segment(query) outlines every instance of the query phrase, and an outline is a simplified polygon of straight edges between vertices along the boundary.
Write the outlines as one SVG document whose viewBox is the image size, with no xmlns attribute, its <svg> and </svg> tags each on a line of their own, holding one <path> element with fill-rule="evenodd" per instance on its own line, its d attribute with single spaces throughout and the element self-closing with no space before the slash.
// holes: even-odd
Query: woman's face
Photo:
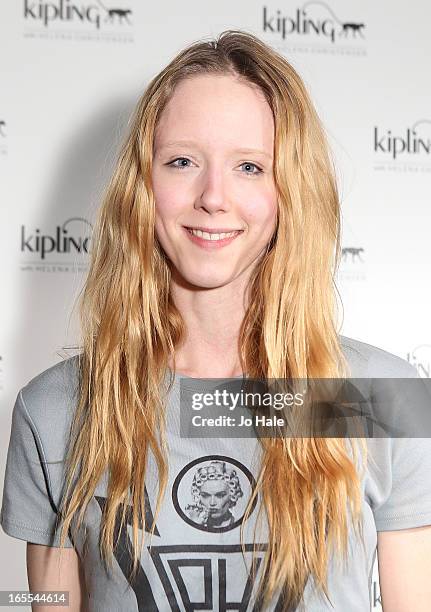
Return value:
<svg viewBox="0 0 431 612">
<path fill-rule="evenodd" d="M 273 173 L 274 124 L 271 110 L 260 90 L 239 82 L 232 76 L 203 75 L 193 77 L 179 84 L 161 116 L 155 135 L 152 178 L 156 207 L 156 235 L 169 259 L 182 278 L 194 286 L 209 288 L 226 285 L 241 275 L 248 275 L 267 245 L 275 229 L 277 212 L 276 191 Z M 205 228 L 212 236 L 193 237 L 186 228 Z M 232 240 L 216 235 L 220 230 L 229 231 L 242 230 Z"/>
<path fill-rule="evenodd" d="M 230 493 L 228 485 L 226 483 L 219 480 L 206 480 L 203 484 L 200 490 L 200 498 L 203 506 L 207 508 L 210 516 L 213 518 L 220 518 L 226 514 L 230 506 Z"/>
</svg>

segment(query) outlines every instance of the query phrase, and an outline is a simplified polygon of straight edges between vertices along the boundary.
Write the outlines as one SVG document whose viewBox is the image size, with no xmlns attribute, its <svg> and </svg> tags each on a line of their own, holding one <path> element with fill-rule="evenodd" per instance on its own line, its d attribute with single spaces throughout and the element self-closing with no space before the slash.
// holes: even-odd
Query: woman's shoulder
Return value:
<svg viewBox="0 0 431 612">
<path fill-rule="evenodd" d="M 410 378 L 418 376 L 416 369 L 406 360 L 390 352 L 375 346 L 340 334 L 339 338 L 341 347 L 345 356 L 348 361 L 352 371 L 352 378 L 368 377 L 371 378 Z"/>
<path fill-rule="evenodd" d="M 79 354 L 71 357 L 65 358 L 59 362 L 42 371 L 29 380 L 22 388 L 23 392 L 27 395 L 31 394 L 33 397 L 44 396 L 47 394 L 57 393 L 62 391 L 69 392 L 73 389 L 77 389 L 78 377 Z"/>
<path fill-rule="evenodd" d="M 7 458 L 0 522 L 5 532 L 12 536 L 31 542 L 57 547 L 59 534 L 56 530 L 57 516 L 64 476 L 64 460 L 66 455 L 70 433 L 70 427 L 77 403 L 78 395 L 78 370 L 79 362 L 77 356 L 65 359 L 38 374 L 28 381 L 18 392 L 12 414 L 11 430 Z M 72 547 L 71 542 L 66 538 L 66 547 Z"/>
<path fill-rule="evenodd" d="M 14 409 L 16 424 L 22 423 L 27 425 L 39 439 L 48 454 L 51 455 L 50 450 L 55 451 L 60 442 L 62 448 L 68 435 L 73 415 L 77 406 L 79 386 L 79 354 L 65 359 L 42 371 L 32 378 L 19 390 Z"/>
</svg>

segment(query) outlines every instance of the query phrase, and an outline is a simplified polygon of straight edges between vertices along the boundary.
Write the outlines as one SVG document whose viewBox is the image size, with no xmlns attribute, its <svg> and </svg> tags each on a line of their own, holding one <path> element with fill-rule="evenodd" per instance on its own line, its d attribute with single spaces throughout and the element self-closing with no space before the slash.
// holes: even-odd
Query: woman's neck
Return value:
<svg viewBox="0 0 431 612">
<path fill-rule="evenodd" d="M 174 281 L 171 285 L 171 292 L 172 298 L 184 321 L 187 331 L 183 343 L 175 349 L 175 359 L 176 371 L 190 377 L 197 378 L 233 378 L 243 374 L 239 358 L 239 332 L 245 313 L 244 297 L 245 287 L 245 279 L 239 277 L 227 285 L 210 289 L 189 287 L 182 279 L 179 283 Z M 171 361 L 169 367 L 174 369 Z"/>
</svg>

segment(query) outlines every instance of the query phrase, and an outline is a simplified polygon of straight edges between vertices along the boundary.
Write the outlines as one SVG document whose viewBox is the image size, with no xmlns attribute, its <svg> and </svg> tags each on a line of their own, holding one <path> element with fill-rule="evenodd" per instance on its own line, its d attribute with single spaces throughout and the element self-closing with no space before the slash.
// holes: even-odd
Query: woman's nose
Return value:
<svg viewBox="0 0 431 612">
<path fill-rule="evenodd" d="M 221 210 L 225 211 L 229 209 L 229 205 L 227 201 L 227 197 L 225 181 L 221 170 L 212 168 L 207 170 L 201 184 L 201 192 L 197 200 L 195 205 L 197 208 L 202 207 L 208 212 L 212 212 L 213 213 Z"/>
</svg>

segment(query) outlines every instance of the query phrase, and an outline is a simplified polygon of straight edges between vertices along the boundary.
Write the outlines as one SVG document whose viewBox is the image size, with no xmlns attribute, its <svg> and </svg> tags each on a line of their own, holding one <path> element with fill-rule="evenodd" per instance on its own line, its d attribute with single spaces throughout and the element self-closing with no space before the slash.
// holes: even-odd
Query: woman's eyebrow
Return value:
<svg viewBox="0 0 431 612">
<path fill-rule="evenodd" d="M 162 149 L 167 148 L 172 148 L 180 146 L 189 146 L 194 147 L 198 144 L 190 140 L 180 140 L 178 141 L 170 141 L 165 143 L 158 148 Z M 231 152 L 246 154 L 259 154 L 264 156 L 271 160 L 272 160 L 272 155 L 260 149 L 254 148 L 238 148 Z"/>
</svg>

